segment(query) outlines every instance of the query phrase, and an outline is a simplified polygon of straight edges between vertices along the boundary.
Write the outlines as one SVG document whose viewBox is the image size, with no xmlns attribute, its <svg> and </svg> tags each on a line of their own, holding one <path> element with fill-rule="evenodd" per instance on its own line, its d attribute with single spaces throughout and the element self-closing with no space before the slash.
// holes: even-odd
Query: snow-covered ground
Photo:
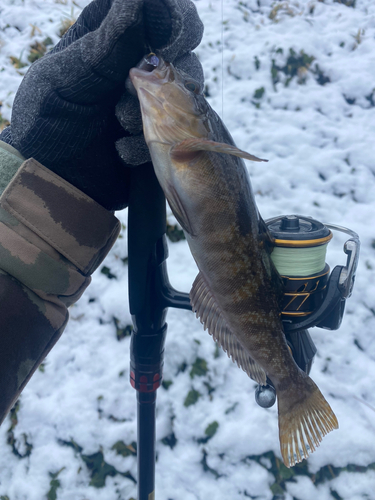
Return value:
<svg viewBox="0 0 375 500">
<path fill-rule="evenodd" d="M 318 351 L 311 375 L 331 404 L 341 427 L 324 438 L 320 448 L 305 463 L 287 471 L 280 462 L 276 407 L 266 410 L 256 405 L 254 398 L 255 384 L 222 353 L 217 354 L 213 341 L 189 311 L 169 310 L 164 374 L 167 384 L 158 391 L 156 496 L 157 500 L 256 499 L 284 498 L 288 500 L 375 499 L 375 250 L 375 83 L 375 3 L 371 0 L 280 1 L 262 0 L 195 0 L 205 27 L 205 36 L 197 51 L 205 71 L 208 96 L 213 107 L 222 115 L 238 146 L 270 161 L 266 164 L 248 164 L 258 207 L 264 218 L 286 213 L 308 214 L 322 221 L 347 226 L 360 234 L 362 248 L 355 289 L 339 331 L 311 330 Z M 71 309 L 71 320 L 63 336 L 26 388 L 16 409 L 0 428 L 0 500 L 128 500 L 136 497 L 136 463 L 134 444 L 136 437 L 135 392 L 129 384 L 129 336 L 118 340 L 117 332 L 131 323 L 127 302 L 127 266 L 122 260 L 127 254 L 125 229 L 80 302 Z M 36 51 L 47 38 L 55 45 L 63 24 L 77 17 L 86 0 L 0 0 L 0 111 L 3 120 L 10 120 L 13 98 L 28 64 L 32 45 Z M 188 292 L 197 272 L 185 241 L 170 244 L 169 273 L 175 287 Z M 332 266 L 345 263 L 341 236 L 329 244 L 328 261 Z M 109 279 L 101 270 L 105 265 L 116 278 Z M 126 210 L 117 215 L 126 226 Z"/>
</svg>

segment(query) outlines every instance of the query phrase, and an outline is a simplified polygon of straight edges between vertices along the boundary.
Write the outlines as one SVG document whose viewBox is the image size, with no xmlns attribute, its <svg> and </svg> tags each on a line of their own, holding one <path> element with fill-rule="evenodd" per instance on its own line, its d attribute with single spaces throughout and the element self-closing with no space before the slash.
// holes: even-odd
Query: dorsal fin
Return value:
<svg viewBox="0 0 375 500">
<path fill-rule="evenodd" d="M 190 294 L 190 298 L 193 310 L 204 326 L 218 344 L 237 365 L 248 374 L 248 376 L 257 382 L 262 385 L 266 385 L 266 374 L 259 364 L 254 361 L 238 341 L 235 336 L 229 328 L 213 295 L 206 283 L 201 273 L 199 273 L 194 282 Z"/>
</svg>

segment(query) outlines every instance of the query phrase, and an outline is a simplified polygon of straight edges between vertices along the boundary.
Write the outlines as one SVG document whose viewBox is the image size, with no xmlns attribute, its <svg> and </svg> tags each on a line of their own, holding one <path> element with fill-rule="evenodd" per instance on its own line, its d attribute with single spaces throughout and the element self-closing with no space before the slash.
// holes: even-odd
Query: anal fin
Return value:
<svg viewBox="0 0 375 500">
<path fill-rule="evenodd" d="M 248 376 L 257 382 L 262 385 L 266 385 L 266 373 L 260 365 L 253 360 L 242 346 L 229 328 L 213 295 L 200 272 L 194 282 L 190 294 L 190 298 L 193 310 L 204 326 L 216 342 L 239 367 L 248 374 Z"/>
</svg>

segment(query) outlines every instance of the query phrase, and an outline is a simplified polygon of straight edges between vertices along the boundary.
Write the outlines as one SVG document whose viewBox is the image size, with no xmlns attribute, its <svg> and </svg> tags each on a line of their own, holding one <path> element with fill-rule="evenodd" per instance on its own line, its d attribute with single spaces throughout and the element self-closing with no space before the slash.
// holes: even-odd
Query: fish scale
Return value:
<svg viewBox="0 0 375 500">
<path fill-rule="evenodd" d="M 285 465 L 289 467 L 306 458 L 319 444 L 323 436 L 338 426 L 334 413 L 311 378 L 296 365 L 287 346 L 280 315 L 281 280 L 270 258 L 271 244 L 267 229 L 258 212 L 243 158 L 255 161 L 266 161 L 238 149 L 225 127 L 199 91 L 199 84 L 186 74 L 160 59 L 158 67 L 150 72 L 135 67 L 129 72 L 140 101 L 144 133 L 157 177 L 173 212 L 183 229 L 192 254 L 200 271 L 193 284 L 190 296 L 193 310 L 216 342 L 251 378 L 265 386 L 268 376 L 275 387 L 278 401 L 279 433 L 281 452 Z"/>
</svg>

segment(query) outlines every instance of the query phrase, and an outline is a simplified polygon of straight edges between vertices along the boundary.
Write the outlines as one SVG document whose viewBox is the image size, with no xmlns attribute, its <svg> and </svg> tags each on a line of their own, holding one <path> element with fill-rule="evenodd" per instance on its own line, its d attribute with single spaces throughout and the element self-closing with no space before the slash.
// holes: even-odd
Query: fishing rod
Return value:
<svg viewBox="0 0 375 500">
<path fill-rule="evenodd" d="M 137 392 L 137 438 L 138 500 L 153 500 L 155 488 L 155 417 L 156 391 L 161 386 L 164 352 L 164 344 L 167 330 L 166 317 L 168 307 L 173 307 L 191 310 L 189 295 L 175 290 L 170 284 L 167 273 L 166 262 L 168 251 L 166 240 L 166 204 L 163 192 L 157 180 L 151 163 L 131 169 L 130 181 L 131 185 L 129 202 L 128 225 L 129 304 L 133 322 L 133 329 L 131 338 L 130 383 Z"/>
<path fill-rule="evenodd" d="M 137 452 L 138 474 L 138 500 L 154 500 L 155 490 L 155 422 L 156 392 L 163 379 L 164 346 L 167 330 L 166 315 L 169 307 L 191 310 L 189 295 L 174 289 L 169 282 L 166 265 L 168 250 L 166 239 L 166 207 L 165 198 L 150 163 L 131 170 L 131 184 L 128 223 L 129 303 L 134 327 L 131 340 L 130 383 L 137 392 Z M 296 215 L 274 217 L 266 222 L 275 244 L 271 257 L 282 278 L 284 286 L 284 296 L 281 315 L 287 341 L 296 364 L 308 374 L 317 350 L 308 331 L 312 326 L 333 330 L 338 329 L 342 320 L 346 300 L 352 293 L 359 254 L 360 244 L 358 235 L 349 229 L 331 224 L 324 224 L 309 217 Z M 332 231 L 339 231 L 351 236 L 343 247 L 348 259 L 345 266 L 336 266 L 331 273 L 325 259 L 328 244 L 332 237 Z M 268 384 L 257 388 L 255 393 L 256 403 L 267 409 L 275 403 L 276 393 L 271 380 Z"/>
</svg>

